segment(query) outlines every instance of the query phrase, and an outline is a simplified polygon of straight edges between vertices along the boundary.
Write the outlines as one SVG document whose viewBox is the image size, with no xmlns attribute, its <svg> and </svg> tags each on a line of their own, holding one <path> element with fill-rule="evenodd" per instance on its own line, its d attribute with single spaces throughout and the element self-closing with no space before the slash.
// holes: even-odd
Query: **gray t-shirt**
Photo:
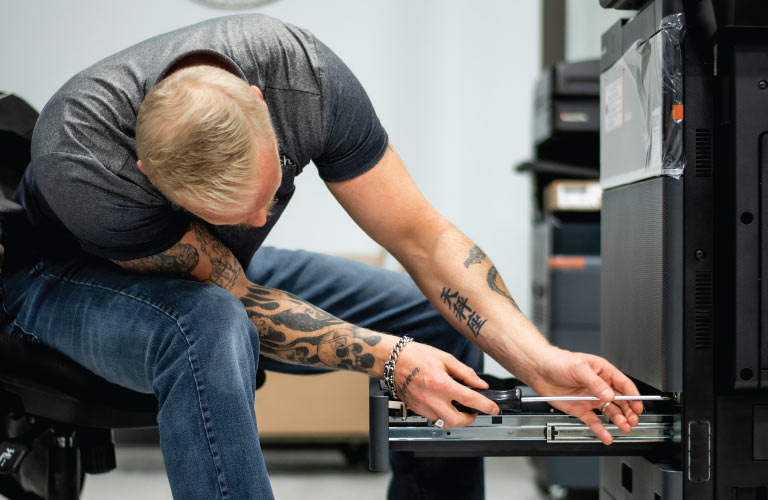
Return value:
<svg viewBox="0 0 768 500">
<path fill-rule="evenodd" d="M 373 167 L 385 152 L 388 139 L 362 86 L 338 57 L 307 31 L 263 15 L 239 15 L 214 19 L 152 38 L 99 62 L 73 77 L 54 95 L 42 111 L 33 138 L 31 162 L 16 195 L 43 236 L 51 242 L 52 256 L 68 256 L 83 250 L 99 257 L 126 261 L 162 252 L 180 240 L 193 216 L 168 201 L 137 168 L 135 146 L 136 115 L 143 98 L 171 66 L 182 57 L 197 53 L 213 54 L 230 62 L 247 82 L 260 88 L 268 105 L 280 146 L 283 176 L 274 212 L 264 227 L 209 226 L 245 266 L 285 208 L 294 191 L 294 178 L 310 160 L 314 162 L 322 179 L 332 182 L 353 178 Z"/>
</svg>

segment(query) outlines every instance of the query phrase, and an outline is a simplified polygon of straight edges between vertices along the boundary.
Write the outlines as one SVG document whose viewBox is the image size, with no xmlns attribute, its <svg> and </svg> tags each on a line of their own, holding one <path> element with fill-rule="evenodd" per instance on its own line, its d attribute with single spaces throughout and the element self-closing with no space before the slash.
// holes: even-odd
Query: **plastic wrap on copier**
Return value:
<svg viewBox="0 0 768 500">
<path fill-rule="evenodd" d="M 681 45 L 685 33 L 683 13 L 663 17 L 657 34 L 649 38 L 634 42 L 618 61 L 602 73 L 600 98 L 601 112 L 600 134 L 601 188 L 606 189 L 662 175 L 678 178 L 682 175 L 686 162 L 683 147 L 683 64 Z"/>
</svg>

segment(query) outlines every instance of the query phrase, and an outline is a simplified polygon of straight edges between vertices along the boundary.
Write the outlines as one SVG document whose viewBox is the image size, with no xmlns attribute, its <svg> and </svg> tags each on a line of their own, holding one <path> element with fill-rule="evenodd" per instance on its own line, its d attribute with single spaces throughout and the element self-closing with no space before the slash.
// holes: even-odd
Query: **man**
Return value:
<svg viewBox="0 0 768 500">
<path fill-rule="evenodd" d="M 474 415 L 457 411 L 452 400 L 493 415 L 499 407 L 469 388 L 486 386 L 474 372 L 482 365 L 479 347 L 543 395 L 595 393 L 608 403 L 618 393 L 637 394 L 633 383 L 602 358 L 562 351 L 548 344 L 519 311 L 487 256 L 432 208 L 417 189 L 380 124 L 362 87 L 339 59 L 308 32 L 262 15 L 215 19 L 150 39 L 98 63 L 69 80 L 43 109 L 33 140 L 32 162 L 16 195 L 39 232 L 49 241 L 47 257 L 4 279 L 5 332 L 32 335 L 112 382 L 158 396 L 161 446 L 175 499 L 247 499 L 272 497 L 259 445 L 253 402 L 258 367 L 306 373 L 323 369 L 351 369 L 382 379 L 389 357 L 390 390 L 423 416 L 448 428 L 472 423 Z M 395 256 L 414 279 L 325 256 L 259 247 L 294 193 L 293 179 L 311 159 L 337 200 L 363 229 Z M 482 498 L 482 462 L 478 459 L 417 459 L 405 454 L 394 457 L 390 498 Z M 599 408 L 626 432 L 637 422 L 641 404 L 581 403 L 558 406 L 584 420 L 607 445 L 612 441 L 593 410 Z"/>
</svg>

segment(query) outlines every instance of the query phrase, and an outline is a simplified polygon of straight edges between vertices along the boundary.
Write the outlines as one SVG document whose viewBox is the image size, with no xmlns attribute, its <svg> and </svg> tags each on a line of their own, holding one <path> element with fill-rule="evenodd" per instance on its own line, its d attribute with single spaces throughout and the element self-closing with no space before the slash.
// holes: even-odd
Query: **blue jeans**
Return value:
<svg viewBox="0 0 768 500">
<path fill-rule="evenodd" d="M 214 285 L 184 280 L 132 274 L 111 263 L 87 257 L 61 262 L 42 262 L 18 271 L 2 281 L 3 317 L 0 327 L 5 334 L 26 334 L 58 350 L 105 379 L 137 391 L 155 394 L 159 402 L 158 419 L 163 454 L 174 499 L 268 499 L 273 497 L 259 444 L 257 425 L 253 409 L 257 367 L 291 373 L 316 373 L 323 370 L 287 364 L 259 356 L 259 334 L 237 297 Z M 267 247 L 257 251 L 246 273 L 252 282 L 288 291 L 349 322 L 378 331 L 411 335 L 418 341 L 439 347 L 479 370 L 483 364 L 481 352 L 454 330 L 432 307 L 408 277 L 356 262 L 308 252 L 279 250 Z M 390 499 L 481 499 L 483 495 L 482 459 L 416 458 L 409 454 L 393 454 Z"/>
</svg>

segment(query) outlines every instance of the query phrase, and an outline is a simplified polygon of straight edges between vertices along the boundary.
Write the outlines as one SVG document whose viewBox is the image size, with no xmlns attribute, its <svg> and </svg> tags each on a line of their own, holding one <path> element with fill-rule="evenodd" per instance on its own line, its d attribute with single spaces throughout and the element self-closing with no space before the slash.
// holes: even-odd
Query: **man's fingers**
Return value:
<svg viewBox="0 0 768 500">
<path fill-rule="evenodd" d="M 639 419 L 638 415 L 634 411 L 630 401 L 614 401 L 613 403 L 618 406 L 621 412 L 626 419 L 630 426 L 634 426 L 639 423 Z"/>
<path fill-rule="evenodd" d="M 471 387 L 482 389 L 486 389 L 490 386 L 481 378 L 477 374 L 473 369 L 457 360 L 457 359 L 451 356 L 452 357 L 447 358 L 446 364 L 449 374 L 465 383 Z"/>
<path fill-rule="evenodd" d="M 635 384 L 625 375 L 617 369 L 613 368 L 611 376 L 611 381 L 614 387 L 616 387 L 623 395 L 639 395 L 639 392 Z M 636 400 L 632 401 L 629 405 L 634 413 L 638 415 L 643 412 L 643 405 L 642 401 Z"/>
<path fill-rule="evenodd" d="M 631 430 L 631 426 L 625 414 L 623 409 L 617 403 L 612 403 L 603 411 L 603 415 L 604 415 L 618 427 L 622 432 L 626 433 Z"/>
<path fill-rule="evenodd" d="M 582 358 L 594 369 L 600 371 L 600 378 L 609 381 L 609 385 L 614 388 L 614 392 L 623 395 L 638 395 L 640 394 L 636 386 L 632 380 L 614 366 L 603 359 L 593 355 L 579 353 Z M 643 403 L 639 400 L 635 400 L 629 403 L 629 405 L 633 412 L 638 415 L 643 412 Z M 603 398 L 606 401 L 611 399 Z"/>
<path fill-rule="evenodd" d="M 451 404 L 440 401 L 421 409 L 415 410 L 421 415 L 433 422 L 441 419 L 443 423 L 442 428 L 447 430 L 456 427 L 466 426 L 472 424 L 475 420 L 477 415 L 468 413 L 461 412 Z"/>
<path fill-rule="evenodd" d="M 598 376 L 587 361 L 584 361 L 580 363 L 576 363 L 575 369 L 573 375 L 579 383 L 584 384 L 588 388 L 590 392 L 604 401 L 613 401 L 614 394 L 613 391 L 606 381 Z"/>
<path fill-rule="evenodd" d="M 497 404 L 488 398 L 469 388 L 459 385 L 456 395 L 452 399 L 466 407 L 471 408 L 486 414 L 495 415 L 499 413 L 500 409 Z"/>
<path fill-rule="evenodd" d="M 452 404 L 440 404 L 435 410 L 444 423 L 443 429 L 448 429 L 470 425 L 474 422 L 477 416 L 476 414 L 471 414 L 458 411 Z"/>
<path fill-rule="evenodd" d="M 602 442 L 607 445 L 612 444 L 613 440 L 610 434 L 603 425 L 599 417 L 594 412 L 590 411 L 579 417 Z M 612 404 L 611 407 L 615 407 Z"/>
<path fill-rule="evenodd" d="M 424 417 L 433 422 L 437 421 L 440 418 L 436 412 L 428 408 L 426 408 L 418 411 L 419 414 Z"/>
<path fill-rule="evenodd" d="M 595 373 L 593 369 L 587 361 L 583 361 L 583 362 L 576 364 L 574 376 L 581 383 L 587 386 L 594 395 L 605 401 L 612 401 L 614 397 L 614 393 L 608 383 Z"/>
</svg>

